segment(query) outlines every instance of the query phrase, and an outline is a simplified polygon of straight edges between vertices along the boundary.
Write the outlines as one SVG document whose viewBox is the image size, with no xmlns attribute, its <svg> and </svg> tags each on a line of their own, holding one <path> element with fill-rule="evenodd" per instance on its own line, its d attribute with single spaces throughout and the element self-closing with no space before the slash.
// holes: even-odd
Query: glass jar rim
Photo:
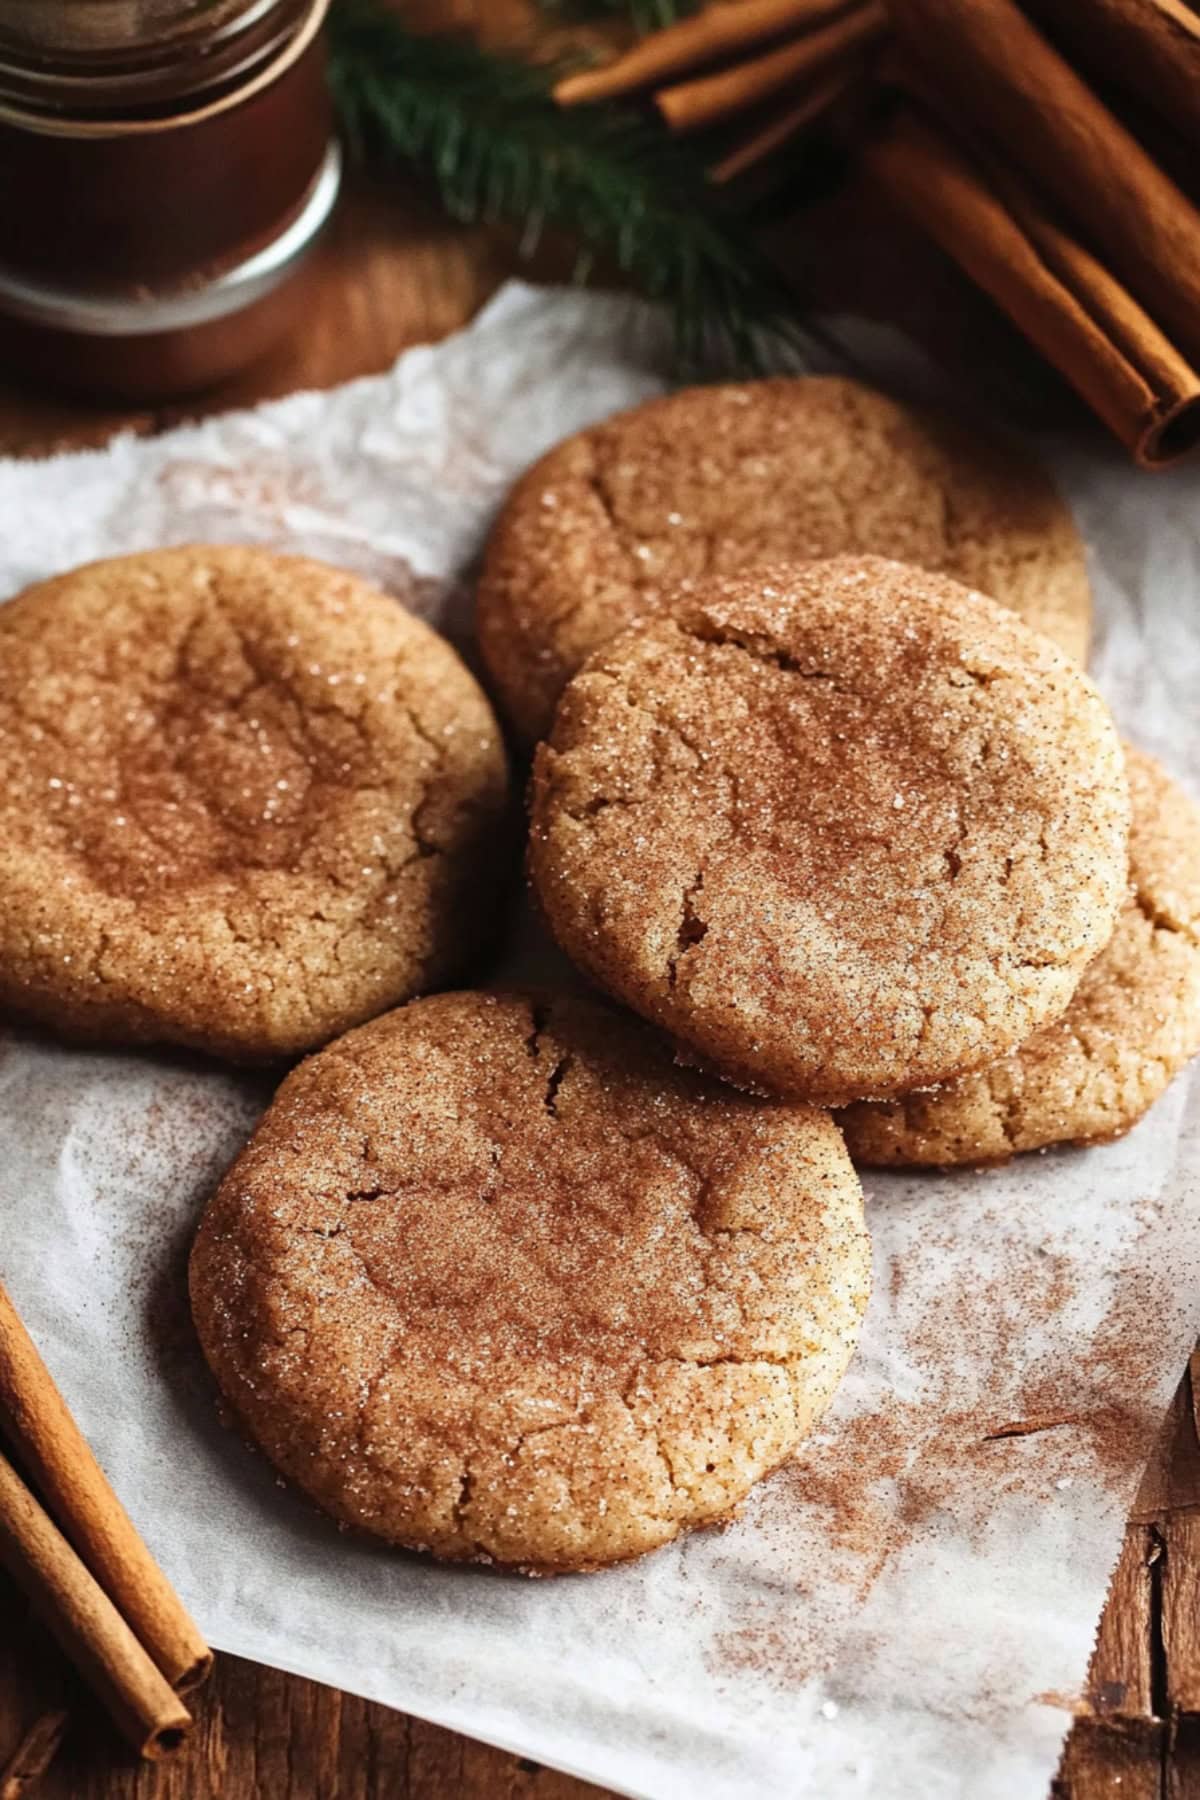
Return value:
<svg viewBox="0 0 1200 1800">
<path fill-rule="evenodd" d="M 323 0 L 207 0 L 0 0 L 0 107 L 40 117 L 97 120 L 142 117 L 183 110 L 253 79 L 301 33 L 307 14 L 326 11 Z"/>
</svg>

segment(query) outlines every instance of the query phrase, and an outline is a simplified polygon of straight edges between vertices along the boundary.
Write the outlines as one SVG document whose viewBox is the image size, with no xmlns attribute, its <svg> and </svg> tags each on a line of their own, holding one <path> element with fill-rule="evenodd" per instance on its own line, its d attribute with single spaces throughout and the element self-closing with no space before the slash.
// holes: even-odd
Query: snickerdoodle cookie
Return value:
<svg viewBox="0 0 1200 1800">
<path fill-rule="evenodd" d="M 705 593 L 610 640 L 570 683 L 535 762 L 530 862 L 534 884 L 559 943 L 587 974 L 735 1081 L 830 1104 L 891 1095 L 991 1061 L 1065 1008 L 1084 968 L 1108 938 L 1125 893 L 1128 794 L 1119 739 L 1096 689 L 1060 650 L 1005 609 L 943 577 L 873 558 L 844 558 L 707 583 Z"/>
<path fill-rule="evenodd" d="M 654 612 L 674 587 L 762 564 L 870 552 L 946 573 L 1010 606 L 1082 662 L 1088 645 L 1091 602 L 1082 544 L 1067 510 L 1044 475 L 1027 461 L 933 415 L 911 410 L 852 380 L 810 376 L 697 388 L 658 399 L 583 432 L 552 449 L 521 479 L 500 515 L 489 544 L 478 597 L 478 630 L 488 668 L 517 729 L 529 741 L 546 734 L 560 690 L 590 652 L 637 617 Z"/>
<path fill-rule="evenodd" d="M 1085 973 L 1065 1014 L 1000 1061 L 930 1091 L 912 1093 L 895 1102 L 855 1104 L 841 1116 L 851 1153 L 866 1163 L 945 1165 L 994 1161 L 1056 1143 L 1085 1143 L 1119 1136 L 1137 1121 L 1191 1057 L 1200 1052 L 1200 812 L 1150 757 L 1128 749 L 1127 766 L 1132 800 L 1128 896 L 1112 938 Z"/>
<path fill-rule="evenodd" d="M 380 591 L 337 569 L 256 549 L 195 546 L 114 559 L 38 584 L 0 608 L 0 1003 L 74 1036 L 129 1042 L 172 1042 L 238 1057 L 274 1056 L 309 1047 L 460 970 L 491 906 L 506 807 L 506 764 L 496 721 L 478 687 L 447 643 Z"/>
<path fill-rule="evenodd" d="M 446 1558 L 490 1560 L 538 1572 L 592 1568 L 644 1553 L 689 1527 L 725 1518 L 757 1480 L 787 1456 L 825 1408 L 851 1355 L 868 1293 L 869 1251 L 857 1179 L 830 1116 L 798 1105 L 754 1102 L 677 1066 L 647 1028 L 592 1001 L 462 992 L 418 1001 L 346 1036 L 293 1072 L 204 1215 L 191 1259 L 191 1298 L 202 1345 L 235 1416 L 283 1472 L 340 1521 Z"/>
</svg>

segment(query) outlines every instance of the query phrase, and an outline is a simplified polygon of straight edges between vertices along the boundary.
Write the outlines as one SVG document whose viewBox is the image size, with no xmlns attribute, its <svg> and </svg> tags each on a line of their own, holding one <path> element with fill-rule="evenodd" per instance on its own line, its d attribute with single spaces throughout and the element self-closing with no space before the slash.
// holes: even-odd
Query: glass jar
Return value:
<svg viewBox="0 0 1200 1800">
<path fill-rule="evenodd" d="M 296 278 L 332 209 L 340 181 L 340 153 L 331 129 L 321 29 L 329 0 L 0 0 L 0 346 L 46 378 L 109 396 L 164 398 L 213 384 L 256 358 L 287 326 L 295 311 Z"/>
</svg>

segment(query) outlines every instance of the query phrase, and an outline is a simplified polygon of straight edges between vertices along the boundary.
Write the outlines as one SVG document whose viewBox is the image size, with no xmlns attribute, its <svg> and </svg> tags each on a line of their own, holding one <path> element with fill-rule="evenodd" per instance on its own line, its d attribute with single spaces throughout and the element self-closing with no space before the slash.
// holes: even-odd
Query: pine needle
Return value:
<svg viewBox="0 0 1200 1800">
<path fill-rule="evenodd" d="M 490 53 L 459 37 L 415 34 L 376 0 L 339 0 L 331 15 L 331 81 L 335 103 L 352 150 L 387 165 L 413 160 L 431 172 L 450 215 L 462 221 L 507 221 L 520 227 L 522 250 L 531 253 L 547 226 L 568 234 L 578 247 L 578 278 L 599 258 L 615 264 L 644 295 L 671 308 L 680 372 L 695 374 L 716 365 L 754 372 L 801 352 L 807 341 L 791 292 L 741 222 L 720 212 L 697 155 L 633 109 L 618 106 L 560 109 L 550 95 L 558 71 Z"/>
</svg>

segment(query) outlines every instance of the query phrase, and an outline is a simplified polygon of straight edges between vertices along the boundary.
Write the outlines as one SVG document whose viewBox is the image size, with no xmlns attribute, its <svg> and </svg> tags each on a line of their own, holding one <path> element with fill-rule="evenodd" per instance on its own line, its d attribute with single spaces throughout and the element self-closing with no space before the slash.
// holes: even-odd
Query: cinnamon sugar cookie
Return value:
<svg viewBox="0 0 1200 1800">
<path fill-rule="evenodd" d="M 1066 1013 L 998 1062 L 927 1092 L 912 1093 L 897 1102 L 855 1104 L 840 1117 L 849 1147 L 859 1161 L 876 1164 L 951 1165 L 1005 1160 L 1014 1153 L 1060 1143 L 1085 1143 L 1116 1137 L 1132 1127 L 1200 1047 L 1200 812 L 1151 758 L 1130 748 L 1126 759 L 1132 799 L 1128 896 L 1111 940 L 1087 969 Z"/>
<path fill-rule="evenodd" d="M 753 1483 L 789 1455 L 825 1408 L 851 1355 L 868 1294 L 869 1252 L 858 1181 L 829 1115 L 800 1106 L 753 1102 L 676 1066 L 646 1027 L 591 1001 L 461 992 L 416 1002 L 348 1035 L 293 1072 L 204 1215 L 191 1259 L 191 1300 L 203 1348 L 235 1415 L 278 1467 L 339 1521 L 444 1558 L 491 1560 L 535 1572 L 588 1569 L 640 1555 L 692 1527 L 728 1517 Z"/>
<path fill-rule="evenodd" d="M 0 608 L 0 1003 L 74 1036 L 128 1042 L 172 1042 L 238 1057 L 272 1057 L 308 1047 L 463 968 L 492 905 L 506 802 L 506 766 L 497 724 L 480 690 L 449 646 L 399 605 L 358 578 L 323 565 L 248 548 L 197 546 L 114 559 L 41 583 Z"/>
<path fill-rule="evenodd" d="M 588 975 L 736 1081 L 831 1104 L 904 1092 L 994 1059 L 1065 1008 L 1084 968 L 1108 938 L 1125 892 L 1128 796 L 1119 741 L 1099 694 L 1065 655 L 1003 608 L 945 578 L 873 558 L 848 558 L 707 583 L 705 595 L 623 633 L 594 654 L 565 691 L 551 737 L 535 758 L 530 863 L 536 889 L 559 943 Z"/>
<path fill-rule="evenodd" d="M 517 483 L 489 542 L 478 598 L 478 629 L 485 660 L 513 724 L 529 742 L 547 733 L 558 694 L 589 653 L 636 617 L 655 612 L 674 587 L 764 563 L 872 552 L 949 574 L 1012 608 L 1082 662 L 1088 647 L 1091 601 L 1083 548 L 1069 513 L 1044 475 L 1027 461 L 929 413 L 914 411 L 855 381 L 831 377 L 806 377 L 689 389 L 649 402 L 578 434 L 551 450 Z"/>
</svg>

